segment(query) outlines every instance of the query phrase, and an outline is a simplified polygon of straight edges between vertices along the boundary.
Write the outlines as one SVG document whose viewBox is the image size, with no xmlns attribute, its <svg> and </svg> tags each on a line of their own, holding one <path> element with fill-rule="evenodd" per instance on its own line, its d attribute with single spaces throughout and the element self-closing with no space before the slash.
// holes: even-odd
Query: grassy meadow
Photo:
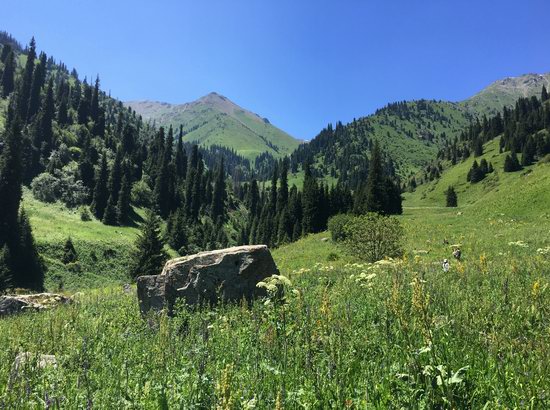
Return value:
<svg viewBox="0 0 550 410">
<path fill-rule="evenodd" d="M 94 222 L 81 222 L 77 213 L 71 216 L 54 205 L 38 204 L 26 196 L 25 201 L 41 250 L 71 235 L 82 254 L 109 247 L 115 249 L 118 268 L 110 272 L 108 260 L 97 262 L 97 275 L 107 278 L 103 287 L 88 290 L 97 279 L 85 272 L 90 284 L 77 293 L 73 304 L 42 313 L 29 313 L 0 320 L 0 408 L 133 408 L 306 409 L 329 408 L 383 409 L 388 408 L 525 408 L 550 408 L 550 219 L 548 203 L 550 164 L 536 165 L 513 175 L 501 173 L 501 156 L 490 145 L 485 149 L 497 172 L 475 186 L 464 182 L 469 161 L 445 172 L 439 182 L 421 186 L 415 193 L 406 195 L 404 215 L 399 217 L 406 231 L 404 258 L 370 265 L 350 258 L 330 240 L 330 232 L 310 236 L 272 252 L 282 274 L 287 278 L 285 300 L 258 300 L 252 306 L 230 305 L 192 310 L 182 308 L 177 319 L 152 316 L 143 320 L 139 314 L 135 292 L 123 291 L 120 263 L 136 232 L 135 228 L 109 228 Z M 25 368 L 15 376 L 10 370 L 16 354 L 23 351 L 57 355 L 59 367 L 40 370 Z M 457 187 L 459 208 L 443 208 L 443 192 L 451 183 Z M 464 255 L 461 261 L 452 260 L 450 245 L 460 245 Z M 451 261 L 450 271 L 444 273 L 441 264 L 443 257 Z M 76 287 L 80 277 L 75 272 L 71 284 Z"/>
</svg>

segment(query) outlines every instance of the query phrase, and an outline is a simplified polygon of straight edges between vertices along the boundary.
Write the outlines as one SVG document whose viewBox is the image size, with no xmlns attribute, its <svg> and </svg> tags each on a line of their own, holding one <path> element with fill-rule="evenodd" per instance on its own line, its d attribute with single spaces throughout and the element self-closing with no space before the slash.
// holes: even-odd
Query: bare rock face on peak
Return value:
<svg viewBox="0 0 550 410">
<path fill-rule="evenodd" d="M 143 315 L 152 310 L 167 309 L 168 313 L 172 314 L 177 301 L 181 300 L 190 305 L 205 303 L 214 305 L 220 301 L 229 302 L 235 302 L 244 299 L 248 300 L 265 295 L 265 290 L 255 286 L 258 282 L 279 272 L 268 248 L 264 245 L 251 245 L 204 252 L 171 260 L 166 263 L 162 273 L 158 275 L 142 276 L 137 279 L 137 291 L 140 309 Z"/>
</svg>

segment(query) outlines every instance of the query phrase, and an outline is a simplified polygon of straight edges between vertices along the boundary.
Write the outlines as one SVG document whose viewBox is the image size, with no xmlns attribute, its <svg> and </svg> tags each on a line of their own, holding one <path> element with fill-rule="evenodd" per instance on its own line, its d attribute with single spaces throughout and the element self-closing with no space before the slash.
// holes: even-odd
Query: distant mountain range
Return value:
<svg viewBox="0 0 550 410">
<path fill-rule="evenodd" d="M 178 105 L 152 101 L 129 101 L 125 103 L 143 117 L 144 120 L 154 122 L 159 126 L 167 126 L 171 125 L 177 130 L 182 124 L 185 142 L 196 142 L 204 146 L 219 145 L 234 149 L 237 153 L 249 159 L 253 160 L 262 153 L 267 152 L 276 157 L 288 156 L 301 142 L 270 123 L 269 120 L 241 107 L 222 95 L 213 92 L 193 102 Z"/>
</svg>

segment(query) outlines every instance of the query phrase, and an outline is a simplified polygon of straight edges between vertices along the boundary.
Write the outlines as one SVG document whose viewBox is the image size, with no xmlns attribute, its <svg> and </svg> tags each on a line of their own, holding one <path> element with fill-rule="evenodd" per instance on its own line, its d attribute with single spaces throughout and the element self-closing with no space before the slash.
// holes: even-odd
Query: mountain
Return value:
<svg viewBox="0 0 550 410">
<path fill-rule="evenodd" d="M 543 74 L 527 74 L 516 77 L 508 77 L 494 82 L 470 98 L 461 102 L 460 105 L 475 114 L 491 116 L 501 111 L 504 106 L 510 107 L 513 106 L 518 98 L 523 97 L 540 96 L 543 85 L 550 89 L 550 72 Z"/>
<path fill-rule="evenodd" d="M 351 183 L 352 186 L 365 177 L 368 164 L 367 156 L 373 141 L 378 140 L 390 160 L 390 166 L 398 177 L 406 178 L 436 158 L 439 149 L 455 138 L 459 137 L 467 125 L 484 116 L 490 117 L 499 112 L 506 106 L 512 108 L 520 97 L 540 96 L 542 87 L 550 88 L 550 73 L 544 74 L 528 74 L 518 77 L 510 77 L 494 82 L 469 99 L 459 102 L 428 100 L 405 101 L 388 104 L 371 115 L 362 117 L 344 125 L 338 124 L 334 130 L 331 126 L 324 129 L 311 141 L 298 147 L 292 155 L 293 170 L 306 160 L 315 165 L 318 176 L 337 178 Z"/>
<path fill-rule="evenodd" d="M 262 153 L 267 152 L 276 157 L 288 155 L 299 146 L 300 141 L 274 126 L 267 119 L 240 107 L 224 96 L 213 92 L 193 102 L 177 105 L 151 101 L 131 101 L 124 103 L 147 121 L 154 121 L 157 125 L 172 126 L 177 130 L 182 124 L 184 133 L 184 142 L 197 142 L 203 146 L 219 145 L 234 149 L 237 153 L 249 159 L 253 160 Z"/>
</svg>

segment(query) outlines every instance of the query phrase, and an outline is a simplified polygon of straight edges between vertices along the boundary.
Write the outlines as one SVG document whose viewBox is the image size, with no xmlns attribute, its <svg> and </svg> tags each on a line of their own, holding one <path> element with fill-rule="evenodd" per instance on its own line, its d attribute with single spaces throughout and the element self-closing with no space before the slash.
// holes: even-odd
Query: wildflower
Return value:
<svg viewBox="0 0 550 410">
<path fill-rule="evenodd" d="M 510 246 L 515 246 L 523 248 L 527 248 L 529 246 L 523 241 L 519 240 L 517 241 L 512 241 L 507 244 Z"/>
</svg>

